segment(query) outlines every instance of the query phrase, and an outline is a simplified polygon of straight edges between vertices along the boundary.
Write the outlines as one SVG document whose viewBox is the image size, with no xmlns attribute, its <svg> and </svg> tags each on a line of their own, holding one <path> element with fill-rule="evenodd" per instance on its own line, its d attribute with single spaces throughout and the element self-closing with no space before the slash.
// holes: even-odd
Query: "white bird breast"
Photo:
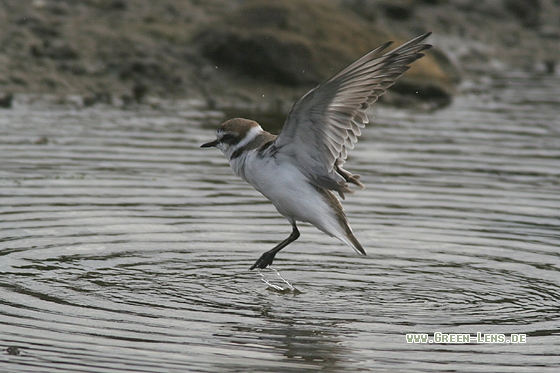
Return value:
<svg viewBox="0 0 560 373">
<path fill-rule="evenodd" d="M 334 224 L 336 220 L 332 210 L 323 197 L 301 172 L 298 168 L 289 162 L 280 163 L 273 157 L 260 157 L 254 152 L 250 152 L 245 159 L 243 170 L 246 181 L 272 202 L 280 214 L 292 222 L 296 220 L 311 223 L 319 228 Z"/>
</svg>

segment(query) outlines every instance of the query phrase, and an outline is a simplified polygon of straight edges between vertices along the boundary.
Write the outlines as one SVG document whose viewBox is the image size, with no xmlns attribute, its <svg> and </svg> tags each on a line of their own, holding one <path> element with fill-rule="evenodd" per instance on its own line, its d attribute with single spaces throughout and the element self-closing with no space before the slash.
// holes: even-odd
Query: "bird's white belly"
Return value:
<svg viewBox="0 0 560 373">
<path fill-rule="evenodd" d="M 323 215 L 329 214 L 329 208 L 326 202 L 313 186 L 309 183 L 304 175 L 300 172 L 298 168 L 289 163 L 278 164 L 275 159 L 269 158 L 260 159 L 256 157 L 247 160 L 244 170 L 244 175 L 246 180 L 273 203 L 278 212 L 293 222 L 295 220 L 314 223 Z"/>
<path fill-rule="evenodd" d="M 345 215 L 338 215 L 331 202 L 324 197 L 324 192 L 320 193 L 299 170 L 298 168 L 289 162 L 283 162 L 271 157 L 260 157 L 254 152 L 245 155 L 233 160 L 230 164 L 237 175 L 243 178 L 272 202 L 280 214 L 286 217 L 293 225 L 297 221 L 310 223 L 320 230 L 331 236 L 336 237 L 350 246 L 354 247 L 347 237 L 349 226 L 340 222 L 345 220 Z"/>
</svg>

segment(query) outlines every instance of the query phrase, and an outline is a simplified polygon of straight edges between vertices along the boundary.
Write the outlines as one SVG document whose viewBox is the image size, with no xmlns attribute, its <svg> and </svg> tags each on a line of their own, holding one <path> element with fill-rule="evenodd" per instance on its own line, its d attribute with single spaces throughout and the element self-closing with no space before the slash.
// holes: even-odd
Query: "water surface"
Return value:
<svg viewBox="0 0 560 373">
<path fill-rule="evenodd" d="M 301 224 L 301 238 L 278 255 L 274 265 L 299 291 L 276 292 L 265 285 L 257 272 L 247 270 L 263 252 L 288 236 L 291 228 L 266 199 L 233 175 L 220 151 L 198 147 L 213 138 L 216 125 L 226 119 L 223 113 L 205 110 L 193 103 L 169 103 L 156 108 L 120 109 L 100 106 L 84 109 L 22 101 L 13 109 L 0 112 L 0 364 L 2 372 L 304 372 L 451 371 L 474 372 L 556 372 L 560 366 L 560 271 L 560 119 L 560 78 L 517 75 L 494 78 L 456 98 L 452 106 L 439 111 L 427 112 L 379 107 L 372 110 L 375 117 L 348 160 L 347 169 L 360 174 L 368 189 L 347 197 L 344 206 L 357 237 L 369 253 L 365 258 L 310 226 Z M 406 333 L 481 333 L 526 334 L 526 343 L 408 344 Z M 262 272 L 272 281 L 278 280 L 273 271 Z"/>
</svg>

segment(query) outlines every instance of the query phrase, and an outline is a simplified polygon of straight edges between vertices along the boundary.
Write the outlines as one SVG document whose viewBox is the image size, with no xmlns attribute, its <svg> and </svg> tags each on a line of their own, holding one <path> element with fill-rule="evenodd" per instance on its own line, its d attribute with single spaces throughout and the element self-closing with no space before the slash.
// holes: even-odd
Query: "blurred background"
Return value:
<svg viewBox="0 0 560 373">
<path fill-rule="evenodd" d="M 23 93 L 56 95 L 59 100 L 70 98 L 75 104 L 88 106 L 100 102 L 122 104 L 141 101 L 147 97 L 170 98 L 202 98 L 212 106 L 229 107 L 241 104 L 287 111 L 293 101 L 309 89 L 375 47 L 389 40 L 401 43 L 427 31 L 435 33 L 429 40 L 436 47 L 405 76 L 384 100 L 398 105 L 420 100 L 435 108 L 448 105 L 461 80 L 513 69 L 549 74 L 555 74 L 560 53 L 560 5 L 558 0 L 299 0 L 280 1 L 260 0 L 74 0 L 5 0 L 0 3 L 0 96 L 3 107 L 9 107 L 14 94 Z"/>
</svg>

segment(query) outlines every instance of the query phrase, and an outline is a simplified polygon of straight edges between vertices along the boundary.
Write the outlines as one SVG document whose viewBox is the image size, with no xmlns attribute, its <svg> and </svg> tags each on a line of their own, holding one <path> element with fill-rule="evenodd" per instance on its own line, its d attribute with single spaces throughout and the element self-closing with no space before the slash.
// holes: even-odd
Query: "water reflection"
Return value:
<svg viewBox="0 0 560 373">
<path fill-rule="evenodd" d="M 233 326 L 230 333 L 218 333 L 218 337 L 223 338 L 233 344 L 244 346 L 248 348 L 273 349 L 277 351 L 275 355 L 287 357 L 286 363 L 281 365 L 281 371 L 315 371 L 319 369 L 334 372 L 344 370 L 344 366 L 339 365 L 347 352 L 340 337 L 334 332 L 341 327 L 338 322 L 328 321 L 322 321 L 315 324 L 305 322 L 305 320 L 295 320 L 291 317 L 284 316 L 280 317 L 273 315 L 272 308 L 266 305 L 262 305 L 262 316 L 267 322 L 265 327 L 243 326 Z M 278 371 L 279 367 L 265 363 L 257 370 L 270 371 Z"/>
</svg>

